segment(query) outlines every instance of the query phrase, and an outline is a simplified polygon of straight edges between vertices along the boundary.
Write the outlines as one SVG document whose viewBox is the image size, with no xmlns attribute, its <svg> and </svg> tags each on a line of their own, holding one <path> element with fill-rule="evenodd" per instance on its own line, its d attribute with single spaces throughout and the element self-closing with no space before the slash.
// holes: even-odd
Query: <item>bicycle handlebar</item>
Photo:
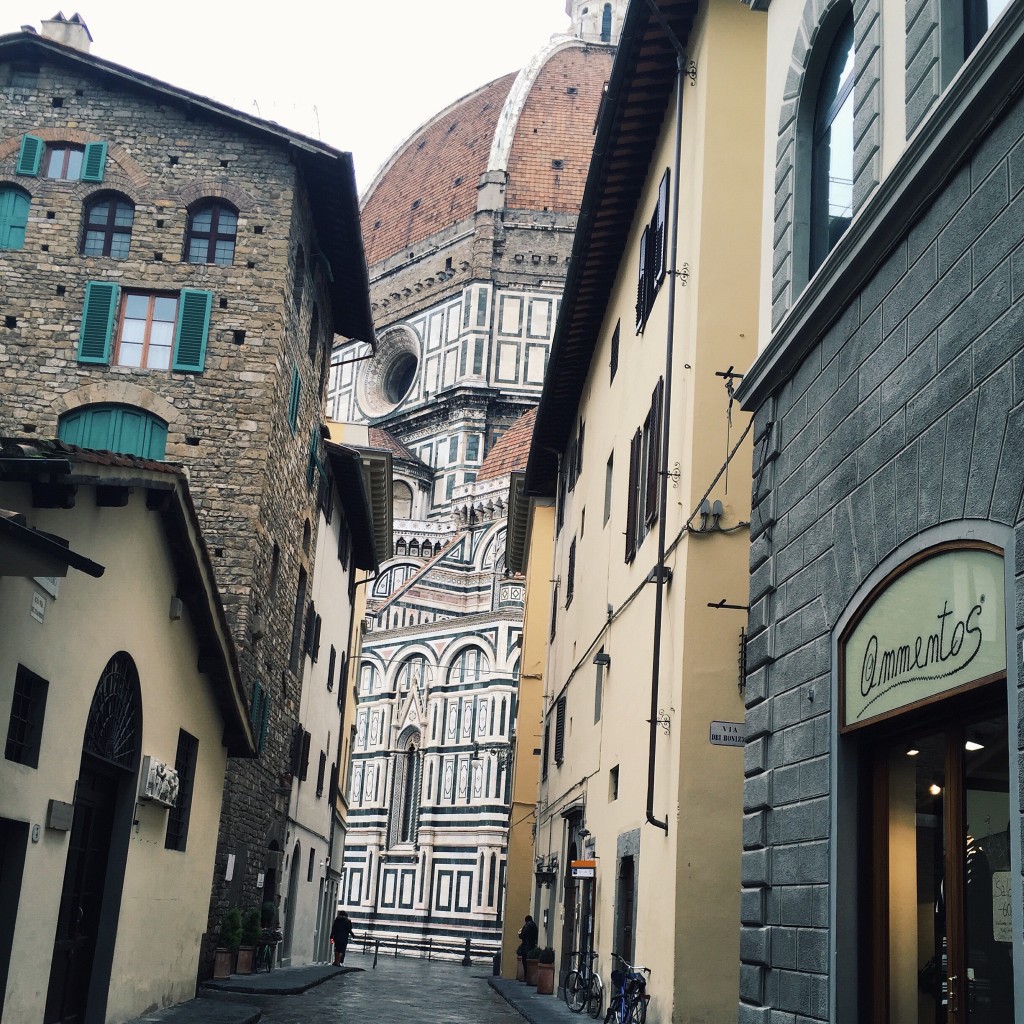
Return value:
<svg viewBox="0 0 1024 1024">
<path fill-rule="evenodd" d="M 615 959 L 619 960 L 626 967 L 627 971 L 640 972 L 644 972 L 649 978 L 652 972 L 651 969 L 641 965 L 631 965 L 623 956 L 613 951 L 610 955 Z"/>
</svg>

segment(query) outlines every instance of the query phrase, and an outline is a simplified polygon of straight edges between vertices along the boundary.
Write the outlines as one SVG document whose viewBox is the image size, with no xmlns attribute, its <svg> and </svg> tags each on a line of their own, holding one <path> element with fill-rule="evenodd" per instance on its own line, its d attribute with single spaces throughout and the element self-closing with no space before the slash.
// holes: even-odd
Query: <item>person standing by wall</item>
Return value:
<svg viewBox="0 0 1024 1024">
<path fill-rule="evenodd" d="M 334 945 L 334 955 L 333 966 L 343 965 L 348 943 L 354 932 L 353 925 L 347 913 L 343 910 L 339 910 L 333 925 L 331 933 L 331 939 Z"/>
<path fill-rule="evenodd" d="M 526 966 L 527 954 L 537 946 L 538 936 L 539 935 L 538 928 L 531 915 L 526 915 L 524 923 L 518 934 L 521 941 L 517 951 L 523 963 L 524 977 L 526 976 Z"/>
</svg>

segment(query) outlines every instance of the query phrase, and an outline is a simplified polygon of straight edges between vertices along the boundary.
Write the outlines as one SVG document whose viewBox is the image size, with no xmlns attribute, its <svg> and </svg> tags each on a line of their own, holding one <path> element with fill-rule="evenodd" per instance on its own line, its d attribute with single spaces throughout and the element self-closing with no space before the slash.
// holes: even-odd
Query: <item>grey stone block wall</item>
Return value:
<svg viewBox="0 0 1024 1024">
<path fill-rule="evenodd" d="M 1007 524 L 1018 531 L 1017 590 L 1024 594 L 1024 222 L 1024 103 L 1018 98 L 884 261 L 781 387 L 755 413 L 755 426 L 744 802 L 740 1021 L 828 1019 L 830 853 L 838 837 L 831 835 L 831 630 L 861 583 L 899 545 L 935 524 L 971 519 Z M 1024 626 L 1023 598 L 1017 606 L 1018 634 Z"/>
</svg>

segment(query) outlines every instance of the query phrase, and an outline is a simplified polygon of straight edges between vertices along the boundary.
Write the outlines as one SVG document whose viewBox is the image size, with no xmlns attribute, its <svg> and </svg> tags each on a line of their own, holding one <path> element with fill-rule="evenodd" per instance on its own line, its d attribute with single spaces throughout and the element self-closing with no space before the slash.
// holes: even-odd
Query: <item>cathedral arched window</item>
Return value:
<svg viewBox="0 0 1024 1024">
<path fill-rule="evenodd" d="M 601 29 L 601 41 L 607 43 L 611 41 L 612 9 L 611 3 L 605 3 L 603 7 Z"/>
<path fill-rule="evenodd" d="M 411 517 L 413 496 L 411 487 L 404 481 L 396 480 L 393 485 L 393 519 L 407 519 Z"/>
<path fill-rule="evenodd" d="M 448 675 L 448 681 L 449 685 L 468 684 L 477 682 L 484 678 L 489 671 L 489 661 L 484 651 L 478 647 L 468 647 L 460 652 L 456 658 L 451 664 Z"/>
<path fill-rule="evenodd" d="M 427 669 L 425 655 L 411 655 L 400 667 L 396 680 L 396 689 L 400 692 L 406 692 L 413 688 L 422 693 L 424 689 Z"/>
<path fill-rule="evenodd" d="M 397 751 L 394 755 L 392 800 L 388 834 L 388 845 L 393 846 L 400 843 L 413 843 L 416 839 L 419 815 L 422 762 L 420 752 L 421 738 L 418 730 L 411 730 L 400 737 Z"/>
</svg>

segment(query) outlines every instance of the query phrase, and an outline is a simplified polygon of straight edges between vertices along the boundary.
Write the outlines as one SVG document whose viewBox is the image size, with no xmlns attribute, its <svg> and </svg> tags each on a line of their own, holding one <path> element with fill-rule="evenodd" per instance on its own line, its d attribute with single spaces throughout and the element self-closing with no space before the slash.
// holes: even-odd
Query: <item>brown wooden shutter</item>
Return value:
<svg viewBox="0 0 1024 1024">
<path fill-rule="evenodd" d="M 659 491 L 658 484 L 658 475 L 660 464 L 661 414 L 663 382 L 660 378 L 653 392 L 650 414 L 650 433 L 648 447 L 648 462 L 646 468 L 645 495 L 645 522 L 649 524 L 657 520 Z"/>
<path fill-rule="evenodd" d="M 631 440 L 630 445 L 630 459 L 628 479 L 626 535 L 625 548 L 625 562 L 632 562 L 636 552 L 636 544 L 637 504 L 639 492 L 641 437 L 641 431 L 638 429 Z"/>
</svg>

